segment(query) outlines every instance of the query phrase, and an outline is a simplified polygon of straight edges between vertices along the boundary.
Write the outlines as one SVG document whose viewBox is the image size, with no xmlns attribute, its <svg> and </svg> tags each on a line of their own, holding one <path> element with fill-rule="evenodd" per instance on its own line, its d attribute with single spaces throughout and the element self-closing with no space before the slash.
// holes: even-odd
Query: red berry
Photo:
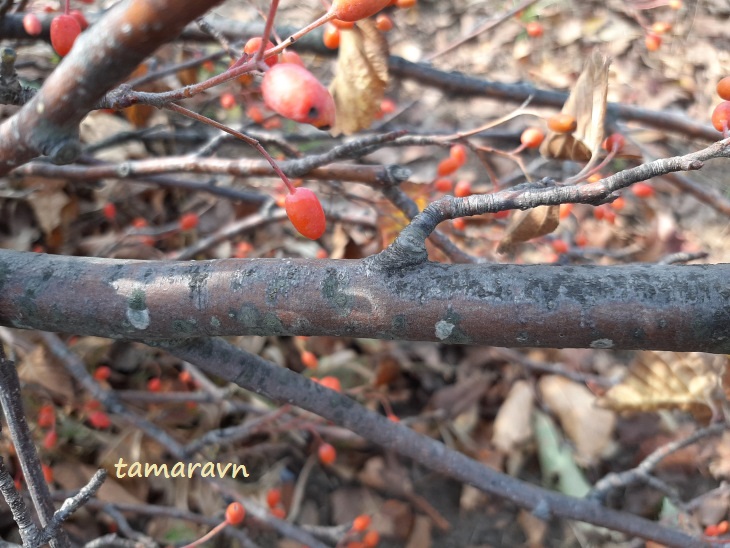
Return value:
<svg viewBox="0 0 730 548">
<path fill-rule="evenodd" d="M 335 377 L 331 376 L 325 376 L 319 380 L 319 384 L 325 387 L 338 392 L 342 391 L 341 383 L 339 379 Z"/>
<path fill-rule="evenodd" d="M 236 104 L 236 100 L 235 95 L 229 92 L 225 92 L 220 97 L 220 104 L 223 109 L 228 110 L 233 109 Z"/>
<path fill-rule="evenodd" d="M 381 32 L 387 32 L 393 29 L 393 21 L 388 15 L 384 14 L 378 14 L 375 20 L 375 25 L 377 29 Z"/>
<path fill-rule="evenodd" d="M 457 219 L 453 219 L 452 223 L 455 229 L 459 230 L 460 231 L 464 231 L 466 227 L 466 223 L 465 219 L 461 218 L 455 218 Z"/>
<path fill-rule="evenodd" d="M 380 111 L 384 114 L 390 114 L 396 111 L 397 105 L 393 100 L 388 98 L 384 98 L 381 102 L 380 107 Z"/>
<path fill-rule="evenodd" d="M 729 529 L 730 531 L 730 524 L 727 520 L 723 520 L 717 524 L 717 532 L 718 536 L 723 535 L 728 532 Z"/>
<path fill-rule="evenodd" d="M 440 178 L 435 181 L 434 185 L 437 191 L 444 193 L 452 192 L 453 184 L 453 180 L 445 178 Z"/>
<path fill-rule="evenodd" d="M 178 377 L 181 382 L 187 384 L 191 383 L 193 380 L 193 378 L 190 372 L 186 370 L 184 370 L 179 373 Z"/>
<path fill-rule="evenodd" d="M 50 36 L 52 45 L 57 54 L 62 57 L 68 54 L 72 48 L 76 39 L 81 32 L 81 27 L 78 21 L 70 15 L 62 14 L 55 17 L 51 23 L 50 32 Z"/>
<path fill-rule="evenodd" d="M 712 124 L 717 130 L 724 133 L 730 128 L 730 101 L 724 101 L 717 105 L 712 114 Z"/>
<path fill-rule="evenodd" d="M 303 351 L 300 356 L 304 366 L 310 369 L 316 369 L 318 366 L 318 360 L 315 354 L 309 351 Z"/>
<path fill-rule="evenodd" d="M 525 129 L 522 133 L 520 138 L 520 142 L 527 148 L 538 148 L 541 144 L 544 139 L 544 135 L 543 131 L 537 128 L 531 127 Z"/>
<path fill-rule="evenodd" d="M 244 519 L 246 514 L 245 508 L 239 502 L 234 502 L 229 504 L 226 510 L 225 514 L 226 518 L 226 522 L 231 525 L 237 525 L 241 523 Z"/>
<path fill-rule="evenodd" d="M 198 215 L 192 211 L 181 216 L 179 222 L 181 230 L 189 230 L 193 229 L 198 226 L 199 219 Z"/>
<path fill-rule="evenodd" d="M 641 182 L 639 182 L 632 185 L 631 188 L 632 192 L 639 198 L 647 198 L 653 196 L 655 192 L 654 188 L 648 184 Z"/>
<path fill-rule="evenodd" d="M 89 415 L 88 419 L 92 427 L 98 429 L 105 429 L 111 427 L 111 421 L 107 414 L 102 411 L 95 411 Z"/>
<path fill-rule="evenodd" d="M 328 22 L 325 26 L 323 33 L 323 42 L 325 46 L 329 49 L 337 49 L 340 44 L 340 29 Z"/>
<path fill-rule="evenodd" d="M 138 217 L 134 219 L 133 218 L 132 223 L 131 223 L 133 227 L 137 229 L 141 229 L 147 227 L 148 225 L 147 221 L 144 218 Z"/>
<path fill-rule="evenodd" d="M 106 219 L 110 221 L 114 221 L 116 217 L 116 205 L 110 202 L 104 205 L 103 209 L 103 213 Z"/>
<path fill-rule="evenodd" d="M 574 204 L 570 203 L 568 204 L 562 204 L 560 205 L 560 209 L 559 216 L 560 220 L 563 220 L 570 216 L 571 213 L 574 207 Z"/>
<path fill-rule="evenodd" d="M 58 437 L 57 433 L 55 429 L 48 431 L 44 437 L 43 444 L 44 449 L 52 449 L 56 446 Z"/>
<path fill-rule="evenodd" d="M 255 105 L 251 105 L 246 109 L 246 114 L 254 123 L 259 124 L 263 122 L 265 118 L 264 114 L 259 106 Z"/>
<path fill-rule="evenodd" d="M 614 151 L 616 152 L 620 151 L 623 147 L 625 143 L 625 139 L 622 135 L 618 133 L 614 133 L 605 139 L 602 144 L 602 147 L 605 151 L 610 152 Z"/>
<path fill-rule="evenodd" d="M 271 488 L 267 493 L 267 503 L 269 508 L 273 508 L 277 506 L 281 500 L 281 490 L 277 488 Z"/>
<path fill-rule="evenodd" d="M 704 535 L 710 537 L 718 536 L 718 532 L 717 525 L 712 524 L 706 526 L 704 531 Z"/>
<path fill-rule="evenodd" d="M 557 133 L 572 133 L 577 127 L 577 122 L 574 116 L 569 114 L 561 113 L 549 118 L 547 122 L 549 129 Z"/>
<path fill-rule="evenodd" d="M 27 13 L 23 18 L 23 27 L 26 33 L 31 36 L 37 36 L 41 34 L 42 30 L 42 25 L 39 19 L 35 14 L 31 13 Z"/>
<path fill-rule="evenodd" d="M 261 44 L 262 38 L 260 37 L 254 37 L 249 39 L 244 46 L 244 53 L 254 56 L 259 49 Z M 275 65 L 278 61 L 278 55 L 273 55 L 265 59 L 265 63 L 270 67 Z M 267 41 L 266 50 L 276 47 L 271 41 Z"/>
<path fill-rule="evenodd" d="M 450 175 L 459 169 L 460 165 L 453 157 L 449 157 L 440 161 L 437 167 L 437 175 L 441 177 L 442 176 Z"/>
<path fill-rule="evenodd" d="M 657 51 L 660 47 L 662 42 L 662 38 L 657 34 L 652 33 L 648 33 L 645 38 L 645 45 L 648 51 L 652 52 Z"/>
<path fill-rule="evenodd" d="M 370 526 L 371 522 L 371 517 L 365 514 L 357 516 L 353 521 L 352 530 L 356 532 L 364 532 Z"/>
<path fill-rule="evenodd" d="M 554 240 L 550 243 L 554 251 L 559 254 L 562 254 L 567 252 L 569 248 L 568 243 L 563 240 Z"/>
<path fill-rule="evenodd" d="M 366 533 L 363 537 L 363 543 L 366 548 L 374 548 L 378 545 L 380 537 L 378 531 L 371 530 Z"/>
<path fill-rule="evenodd" d="M 543 26 L 538 22 L 531 22 L 526 25 L 526 31 L 528 35 L 533 38 L 541 37 L 544 33 Z"/>
<path fill-rule="evenodd" d="M 281 55 L 281 63 L 287 63 L 296 64 L 300 66 L 304 67 L 304 64 L 300 56 L 296 52 L 289 50 L 285 50 Z"/>
<path fill-rule="evenodd" d="M 284 205 L 287 215 L 293 225 L 298 232 L 307 238 L 314 240 L 318 239 L 324 234 L 326 227 L 326 218 L 321 204 L 315 193 L 309 189 L 302 187 L 295 189 L 293 193 L 286 194 Z"/>
<path fill-rule="evenodd" d="M 266 106 L 280 115 L 301 123 L 309 123 L 319 128 L 325 128 L 333 125 L 335 117 L 335 107 L 333 98 L 327 89 L 305 68 L 295 64 L 286 63 L 275 65 L 266 72 L 262 81 L 261 90 Z"/>
<path fill-rule="evenodd" d="M 621 196 L 617 198 L 610 204 L 612 208 L 616 211 L 620 211 L 620 210 L 624 209 L 626 203 L 624 197 Z"/>
<path fill-rule="evenodd" d="M 463 166 L 466 162 L 467 156 L 467 149 L 464 145 L 460 144 L 454 144 L 450 149 L 449 153 L 451 158 L 456 161 L 459 166 Z"/>
<path fill-rule="evenodd" d="M 721 79 L 718 83 L 716 89 L 717 93 L 722 99 L 730 101 L 730 76 Z"/>
<path fill-rule="evenodd" d="M 331 465 L 336 459 L 336 450 L 331 444 L 325 443 L 319 447 L 318 452 L 318 456 L 321 463 L 325 465 Z"/>
<path fill-rule="evenodd" d="M 357 21 L 372 16 L 390 4 L 390 0 L 334 0 L 329 12 L 342 21 Z"/>
<path fill-rule="evenodd" d="M 279 519 L 284 519 L 286 516 L 286 512 L 281 506 L 271 509 L 271 514 L 275 517 Z"/>
<path fill-rule="evenodd" d="M 53 405 L 47 404 L 41 407 L 38 414 L 38 419 L 37 423 L 40 428 L 52 428 L 55 424 L 55 411 Z"/>
<path fill-rule="evenodd" d="M 147 383 L 147 389 L 151 392 L 160 392 L 162 385 L 161 379 L 157 377 L 156 377 L 149 379 Z"/>
<path fill-rule="evenodd" d="M 54 476 L 53 471 L 51 467 L 45 464 L 42 464 L 42 472 L 46 483 L 52 483 L 54 480 Z"/>
<path fill-rule="evenodd" d="M 82 12 L 78 10 L 69 10 L 69 14 L 78 22 L 81 29 L 84 30 L 89 26 L 88 22 Z"/>
<path fill-rule="evenodd" d="M 654 33 L 658 34 L 662 34 L 666 33 L 670 31 L 672 27 L 671 23 L 662 21 L 658 21 L 653 24 L 651 28 Z"/>
<path fill-rule="evenodd" d="M 454 188 L 454 196 L 462 198 L 470 196 L 472 194 L 471 185 L 470 181 L 463 180 L 457 182 Z"/>
<path fill-rule="evenodd" d="M 108 380 L 111 375 L 111 369 L 107 366 L 103 365 L 96 368 L 93 375 L 94 379 L 98 381 L 104 381 Z"/>
</svg>

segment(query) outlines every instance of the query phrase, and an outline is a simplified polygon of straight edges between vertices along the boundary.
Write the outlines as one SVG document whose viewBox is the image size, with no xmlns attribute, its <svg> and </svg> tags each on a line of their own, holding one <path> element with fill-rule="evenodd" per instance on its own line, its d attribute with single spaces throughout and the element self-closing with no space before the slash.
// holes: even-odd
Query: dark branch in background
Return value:
<svg viewBox="0 0 730 548">
<path fill-rule="evenodd" d="M 39 532 L 33 520 L 30 512 L 26 506 L 23 497 L 15 487 L 14 481 L 6 467 L 2 457 L 0 455 L 0 492 L 9 508 L 14 520 L 18 526 L 21 539 L 24 545 L 32 543 L 34 539 L 38 538 Z"/>
<path fill-rule="evenodd" d="M 55 510 L 49 489 L 44 477 L 40 461 L 27 422 L 25 413 L 23 409 L 20 384 L 14 364 L 10 361 L 5 359 L 4 354 L 0 348 L 0 403 L 26 483 L 42 526 L 46 526 L 52 521 Z M 65 532 L 59 531 L 57 538 L 51 541 L 51 546 L 64 548 L 70 546 L 69 540 Z"/>
<path fill-rule="evenodd" d="M 371 441 L 412 459 L 430 469 L 510 501 L 523 508 L 538 512 L 548 518 L 559 517 L 584 521 L 670 546 L 685 547 L 704 546 L 701 541 L 683 533 L 639 517 L 607 508 L 587 499 L 578 499 L 540 488 L 500 473 L 438 442 L 367 410 L 349 397 L 326 388 L 302 376 L 235 347 L 220 339 L 192 339 L 184 341 L 153 341 L 153 346 L 164 348 L 177 357 L 193 363 L 209 373 L 281 403 L 293 404 L 347 428 Z"/>
</svg>

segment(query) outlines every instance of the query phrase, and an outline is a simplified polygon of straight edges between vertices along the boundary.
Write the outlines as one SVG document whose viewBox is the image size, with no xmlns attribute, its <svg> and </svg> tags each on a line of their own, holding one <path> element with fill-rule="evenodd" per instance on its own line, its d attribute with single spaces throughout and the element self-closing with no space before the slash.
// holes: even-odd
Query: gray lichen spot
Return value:
<svg viewBox="0 0 730 548">
<path fill-rule="evenodd" d="M 220 320 L 216 317 L 214 316 L 210 318 L 210 325 L 215 328 L 217 329 L 220 328 L 221 324 Z"/>
<path fill-rule="evenodd" d="M 184 334 L 186 335 L 194 333 L 197 325 L 197 321 L 193 319 L 183 320 L 178 319 L 173 321 L 172 326 L 174 331 L 178 334 Z"/>
<path fill-rule="evenodd" d="M 443 320 L 441 320 L 435 324 L 435 336 L 441 340 L 448 338 L 451 334 L 455 326 L 451 323 L 447 322 Z"/>
<path fill-rule="evenodd" d="M 250 329 L 259 326 L 261 316 L 258 310 L 254 305 L 248 304 L 243 304 L 239 310 L 237 317 L 238 322 L 245 327 Z"/>
<path fill-rule="evenodd" d="M 135 328 L 140 330 L 144 330 L 149 326 L 150 322 L 149 310 L 145 308 L 140 310 L 129 307 L 126 312 L 126 316 L 131 325 Z"/>
<path fill-rule="evenodd" d="M 350 314 L 353 303 L 353 297 L 347 293 L 349 286 L 349 281 L 346 275 L 338 272 L 333 268 L 329 268 L 322 285 L 322 296 L 328 302 L 331 307 L 338 309 L 339 315 L 346 316 Z"/>
<path fill-rule="evenodd" d="M 605 338 L 603 339 L 599 339 L 591 342 L 590 347 L 596 349 L 609 349 L 614 347 L 614 341 L 610 339 Z"/>
<path fill-rule="evenodd" d="M 135 288 L 130 296 L 127 301 L 127 305 L 129 309 L 134 310 L 141 311 L 147 309 L 146 302 L 146 296 L 144 291 L 138 288 Z"/>
</svg>

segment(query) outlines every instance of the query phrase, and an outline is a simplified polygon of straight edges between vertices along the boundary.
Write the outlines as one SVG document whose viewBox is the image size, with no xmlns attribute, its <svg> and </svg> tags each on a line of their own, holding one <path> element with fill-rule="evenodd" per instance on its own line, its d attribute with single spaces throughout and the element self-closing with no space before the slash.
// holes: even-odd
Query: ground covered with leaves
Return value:
<svg viewBox="0 0 730 548">
<path fill-rule="evenodd" d="M 314 415 L 206 377 L 193 366 L 138 343 L 62 335 L 52 343 L 34 333 L 0 328 L 0 335 L 18 367 L 27 414 L 53 491 L 60 498 L 84 485 L 99 467 L 111 472 L 95 499 L 70 519 L 66 530 L 83 542 L 110 532 L 138 533 L 138 542 L 180 546 L 209 531 L 235 496 L 246 501 L 245 537 L 222 536 L 209 545 L 303 546 L 297 531 L 315 534 L 330 546 L 363 542 L 365 533 L 376 530 L 381 546 L 636 546 L 637 542 L 592 526 L 537 516 L 418 466 Z M 482 80 L 560 91 L 594 92 L 576 85 L 587 61 L 601 52 L 608 101 L 675 114 L 709 125 L 716 81 L 730 73 L 727 0 L 672 2 L 527 2 L 520 14 L 509 16 L 510 2 L 420 1 L 408 9 L 387 8 L 395 27 L 375 39 L 340 37 L 340 59 L 321 45 L 321 30 L 294 48 L 323 82 L 332 84 L 342 116 L 333 136 L 277 117 L 262 104 L 258 74 L 217 87 L 187 102 L 185 106 L 257 138 L 276 159 L 297 159 L 367 136 L 394 131 L 425 138 L 363 152 L 363 163 L 405 165 L 413 174 L 401 187 L 420 208 L 445 194 L 487 193 L 544 177 L 564 180 L 581 171 L 586 159 L 518 149 L 524 128 L 539 127 L 561 107 L 495 96 L 460 96 L 415 75 L 389 74 L 387 53 L 414 62 L 427 62 L 448 81 L 454 70 Z M 730 501 L 730 435 L 721 427 L 726 413 L 726 357 L 706 354 L 568 349 L 517 351 L 507 349 L 321 337 L 239 337 L 231 340 L 244 349 L 341 390 L 370 408 L 511 475 L 579 497 L 592 493 L 610 506 L 671 524 L 695 535 L 724 533 Z M 279 207 L 286 188 L 277 178 L 231 167 L 231 161 L 262 160 L 250 147 L 214 129 L 164 110 L 138 105 L 123 111 L 90 113 L 80 130 L 86 150 L 74 170 L 35 161 L 0 181 L 0 247 L 24 251 L 129 259 L 189 259 L 290 257 L 356 259 L 375 254 L 391 243 L 408 220 L 378 189 L 331 173 L 294 181 L 318 192 L 328 217 L 327 233 L 316 243 L 299 237 Z M 727 163 L 719 160 L 692 174 L 672 175 L 637 184 L 606 205 L 555 206 L 525 220 L 521 213 L 505 212 L 449 221 L 439 227 L 464 253 L 490 262 L 563 265 L 686 262 L 714 264 L 729 261 Z M 601 122 L 626 138 L 628 152 L 609 159 L 589 181 L 653 159 L 686 154 L 709 144 L 681 131 L 607 115 L 604 104 Z M 225 70 L 230 62 L 217 38 L 203 34 L 169 46 L 138 70 L 133 79 L 190 61 L 200 61 L 135 88 L 155 92 L 179 88 Z M 245 465 L 247 478 L 116 477 L 114 465 L 124 463 L 216 462 Z M 59 61 L 44 41 L 17 40 L 18 70 L 25 84 L 39 86 Z M 250 30 L 262 22 L 256 7 L 230 1 L 208 16 L 213 29 L 225 21 Z M 322 13 L 318 2 L 305 7 L 283 4 L 276 27 L 297 28 Z M 467 159 L 454 173 L 436 173 L 459 141 Z M 0 536 L 19 541 L 9 511 L 0 502 Z M 0 447 L 20 486 L 23 480 L 5 430 Z M 124 405 L 110 410 L 99 401 L 112 391 Z M 363 514 L 372 519 L 364 531 L 352 531 L 352 520 Z M 144 434 L 139 421 L 157 426 L 166 436 Z M 83 5 L 91 22 L 104 6 Z M 450 260 L 433 246 L 431 260 Z M 81 364 L 90 377 L 80 377 L 73 364 Z M 1 106 L 3 119 L 19 107 Z M 669 445 L 694 435 L 694 443 Z M 163 169 L 170 156 L 177 169 Z"/>
</svg>

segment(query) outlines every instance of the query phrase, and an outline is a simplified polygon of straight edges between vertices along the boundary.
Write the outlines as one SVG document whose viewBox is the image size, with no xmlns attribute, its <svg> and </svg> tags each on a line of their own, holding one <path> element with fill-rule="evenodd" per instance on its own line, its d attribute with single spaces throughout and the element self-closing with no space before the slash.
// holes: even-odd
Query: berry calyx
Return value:
<svg viewBox="0 0 730 548">
<path fill-rule="evenodd" d="M 622 135 L 618 133 L 614 133 L 608 137 L 603 141 L 601 146 L 605 151 L 610 152 L 619 152 L 623 147 L 625 143 L 625 139 Z"/>
<path fill-rule="evenodd" d="M 730 101 L 730 75 L 721 79 L 718 83 L 716 89 L 717 93 L 722 99 Z"/>
<path fill-rule="evenodd" d="M 295 228 L 298 232 L 307 238 L 314 240 L 318 239 L 324 234 L 326 227 L 326 218 L 321 204 L 318 198 L 314 192 L 301 186 L 285 196 L 284 207 L 288 217 Z"/>
<path fill-rule="evenodd" d="M 318 457 L 321 463 L 325 465 L 331 465 L 336 459 L 337 454 L 335 448 L 331 444 L 325 443 L 319 447 L 318 452 Z"/>
<path fill-rule="evenodd" d="M 390 0 L 334 0 L 330 9 L 330 13 L 336 18 L 348 22 L 354 22 L 372 16 L 390 4 Z"/>
<path fill-rule="evenodd" d="M 522 133 L 520 137 L 520 142 L 527 148 L 538 148 L 544 140 L 544 133 L 539 128 L 531 127 L 525 129 Z"/>
<path fill-rule="evenodd" d="M 713 127 L 724 134 L 727 133 L 730 126 L 730 101 L 723 101 L 715 107 L 711 118 Z"/>
<path fill-rule="evenodd" d="M 564 113 L 560 113 L 549 118 L 547 121 L 548 128 L 552 131 L 558 133 L 572 133 L 577 127 L 577 122 L 574 116 Z"/>
<path fill-rule="evenodd" d="M 50 32 L 51 44 L 58 55 L 62 57 L 68 54 L 72 48 L 76 39 L 81 32 L 81 27 L 79 23 L 72 15 L 62 14 L 55 17 L 51 23 Z"/>
<path fill-rule="evenodd" d="M 231 525 L 236 525 L 240 524 L 244 520 L 246 512 L 244 506 L 237 502 L 232 502 L 234 503 L 229 504 L 226 510 L 225 515 L 226 522 Z"/>
<path fill-rule="evenodd" d="M 33 13 L 28 13 L 23 17 L 22 24 L 23 22 L 23 27 L 26 33 L 31 36 L 37 36 L 41 34 L 42 30 L 42 25 L 38 17 Z"/>
<path fill-rule="evenodd" d="M 262 40 L 260 36 L 249 39 L 245 44 L 243 49 L 244 53 L 248 54 L 252 56 L 256 54 L 260 48 Z M 273 55 L 265 59 L 265 63 L 270 67 L 275 65 L 278 61 L 278 55 Z M 266 48 L 266 50 L 276 47 L 271 41 L 267 41 Z"/>
<path fill-rule="evenodd" d="M 328 128 L 334 124 L 335 116 L 335 104 L 330 92 L 304 67 L 289 63 L 280 63 L 268 69 L 262 81 L 261 90 L 264 101 L 267 107 L 280 115 L 301 123 L 308 123 L 320 128 Z"/>
</svg>

